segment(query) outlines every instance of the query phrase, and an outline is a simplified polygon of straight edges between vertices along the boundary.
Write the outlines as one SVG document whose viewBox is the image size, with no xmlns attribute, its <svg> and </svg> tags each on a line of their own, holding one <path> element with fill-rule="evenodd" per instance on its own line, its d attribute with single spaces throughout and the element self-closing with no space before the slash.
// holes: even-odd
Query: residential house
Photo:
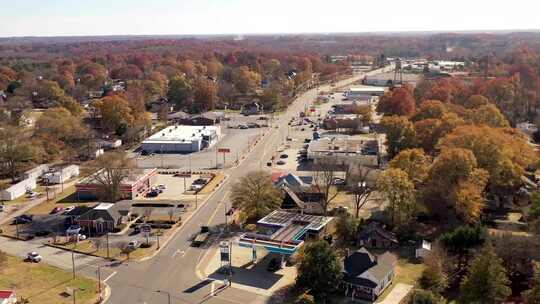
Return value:
<svg viewBox="0 0 540 304">
<path fill-rule="evenodd" d="M 357 239 L 358 246 L 363 246 L 369 248 L 377 248 L 384 249 L 397 248 L 399 244 L 396 237 L 393 233 L 386 230 L 377 222 L 371 222 L 363 229 L 359 231 Z"/>
<path fill-rule="evenodd" d="M 286 185 L 292 188 L 296 188 L 307 187 L 311 185 L 313 181 L 313 177 L 311 176 L 298 176 L 292 173 L 287 173 L 289 174 L 279 176 L 278 180 L 275 183 L 276 187 L 280 187 L 280 188 Z"/>
<path fill-rule="evenodd" d="M 318 192 L 310 191 L 310 188 L 293 188 L 289 186 L 285 185 L 282 188 L 284 193 L 284 197 L 282 202 L 281 209 L 302 213 L 319 215 L 323 215 L 324 211 L 321 203 L 324 199 L 324 194 Z"/>
<path fill-rule="evenodd" d="M 386 252 L 379 256 L 372 255 L 366 248 L 361 248 L 345 258 L 343 264 L 343 275 L 341 287 L 347 297 L 354 299 L 368 300 L 373 301 L 379 297 L 382 293 L 393 281 L 395 274 L 395 268 L 397 261 L 396 257 L 392 253 Z"/>
<path fill-rule="evenodd" d="M 101 203 L 92 209 L 76 218 L 75 222 L 84 230 L 100 234 L 103 233 L 113 231 L 118 228 L 123 224 L 127 222 L 131 213 L 131 205 L 129 202 L 121 201 L 114 204 L 112 203 Z"/>
</svg>

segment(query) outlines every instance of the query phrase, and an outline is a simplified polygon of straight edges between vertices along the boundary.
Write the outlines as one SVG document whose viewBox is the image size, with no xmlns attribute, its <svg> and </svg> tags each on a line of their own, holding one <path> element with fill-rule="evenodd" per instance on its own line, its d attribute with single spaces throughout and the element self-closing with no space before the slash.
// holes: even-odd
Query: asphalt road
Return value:
<svg viewBox="0 0 540 304">
<path fill-rule="evenodd" d="M 213 297 L 209 297 L 212 287 L 210 283 L 192 292 L 184 292 L 189 288 L 201 283 L 196 274 L 198 264 L 207 249 L 190 247 L 190 237 L 199 231 L 201 225 L 217 226 L 225 222 L 225 211 L 229 206 L 225 204 L 231 184 L 247 172 L 262 167 L 283 141 L 287 131 L 287 122 L 307 105 L 315 99 L 318 90 L 313 89 L 303 94 L 274 122 L 274 126 L 239 166 L 224 170 L 230 176 L 226 181 L 188 221 L 177 231 L 175 235 L 155 257 L 147 261 L 141 262 L 131 262 L 112 267 L 116 274 L 106 281 L 113 291 L 107 303 L 117 304 L 128 303 L 168 303 L 167 292 L 171 295 L 171 303 L 266 303 L 267 299 L 259 295 L 232 287 L 227 289 Z M 364 73 L 339 83 L 338 86 L 362 78 Z M 322 86 L 319 90 L 329 90 L 329 86 Z M 160 290 L 166 292 L 156 292 Z"/>
</svg>

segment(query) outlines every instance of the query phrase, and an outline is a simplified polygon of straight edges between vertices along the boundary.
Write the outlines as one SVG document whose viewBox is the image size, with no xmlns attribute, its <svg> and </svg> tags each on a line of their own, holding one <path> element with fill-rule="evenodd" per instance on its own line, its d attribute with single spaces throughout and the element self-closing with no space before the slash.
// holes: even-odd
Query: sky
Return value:
<svg viewBox="0 0 540 304">
<path fill-rule="evenodd" d="M 226 0 L 19 0 L 9 2 L 9 12 L 4 12 L 0 18 L 0 37 L 29 36 L 76 36 L 101 35 L 247 34 L 292 33 L 377 32 L 412 31 L 525 30 L 540 30 L 540 18 L 538 14 L 540 1 L 536 0 L 400 0 Z"/>
</svg>

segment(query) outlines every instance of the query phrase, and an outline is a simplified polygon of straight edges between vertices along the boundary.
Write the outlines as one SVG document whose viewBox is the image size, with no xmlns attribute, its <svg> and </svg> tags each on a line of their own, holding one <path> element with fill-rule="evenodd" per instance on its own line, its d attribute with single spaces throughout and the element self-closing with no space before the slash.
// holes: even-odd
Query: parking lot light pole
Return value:
<svg viewBox="0 0 540 304">
<path fill-rule="evenodd" d="M 156 290 L 157 293 L 163 293 L 167 294 L 168 298 L 168 304 L 171 304 L 171 296 L 169 292 L 167 291 L 160 290 Z"/>
</svg>

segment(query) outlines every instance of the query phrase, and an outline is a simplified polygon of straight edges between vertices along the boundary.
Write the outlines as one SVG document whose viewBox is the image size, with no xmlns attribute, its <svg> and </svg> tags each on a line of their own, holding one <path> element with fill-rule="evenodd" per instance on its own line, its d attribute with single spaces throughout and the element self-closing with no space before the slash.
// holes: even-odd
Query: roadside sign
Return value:
<svg viewBox="0 0 540 304">
<path fill-rule="evenodd" d="M 221 242 L 220 245 L 220 258 L 221 262 L 229 262 L 230 260 L 230 250 L 229 243 L 227 242 Z"/>
<path fill-rule="evenodd" d="M 230 153 L 230 148 L 218 148 L 218 152 L 221 153 Z"/>
</svg>

